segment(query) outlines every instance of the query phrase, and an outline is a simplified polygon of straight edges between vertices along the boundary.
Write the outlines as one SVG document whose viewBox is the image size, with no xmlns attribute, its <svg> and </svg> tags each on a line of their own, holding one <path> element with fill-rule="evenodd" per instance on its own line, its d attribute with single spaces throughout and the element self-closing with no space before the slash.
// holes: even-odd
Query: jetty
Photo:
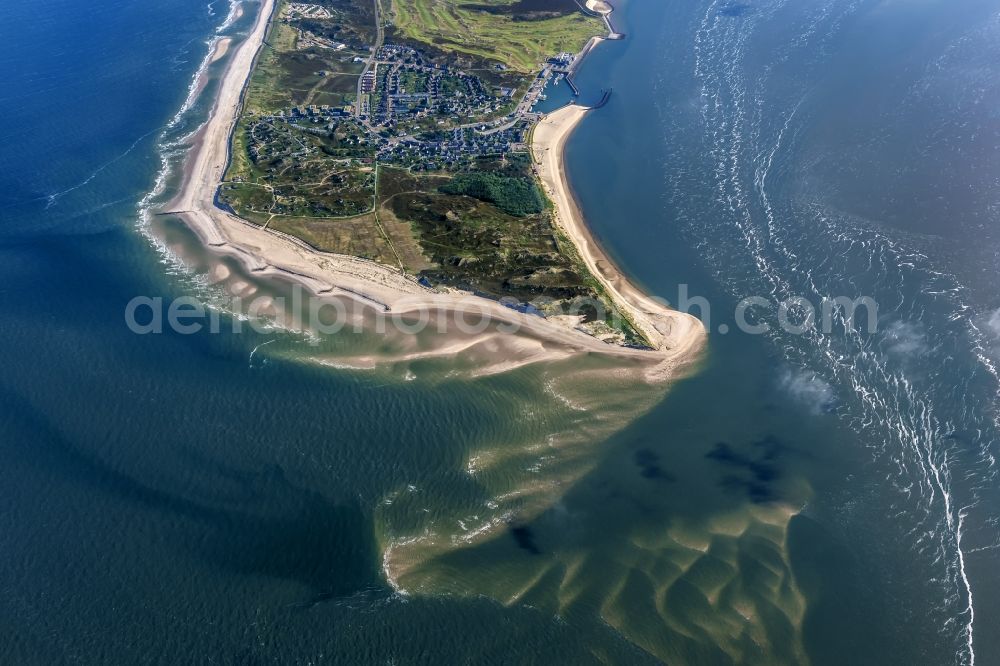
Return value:
<svg viewBox="0 0 1000 666">
<path fill-rule="evenodd" d="M 625 39 L 626 35 L 617 31 L 612 23 L 611 13 L 601 15 L 608 31 L 607 35 L 605 38 L 609 40 L 621 40 Z"/>
<path fill-rule="evenodd" d="M 574 96 L 579 97 L 580 95 L 580 91 L 573 80 L 570 72 L 566 72 L 562 75 L 564 79 L 573 92 Z"/>
<path fill-rule="evenodd" d="M 614 89 L 609 88 L 602 91 L 602 97 L 598 103 L 589 108 L 593 111 L 602 107 L 607 103 L 610 98 Z"/>
</svg>

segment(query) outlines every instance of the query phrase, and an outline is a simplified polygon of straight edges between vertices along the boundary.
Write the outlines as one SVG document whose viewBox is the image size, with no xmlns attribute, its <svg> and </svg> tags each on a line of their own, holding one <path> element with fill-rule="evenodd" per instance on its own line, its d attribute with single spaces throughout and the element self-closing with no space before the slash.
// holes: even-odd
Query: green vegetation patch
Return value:
<svg viewBox="0 0 1000 666">
<path fill-rule="evenodd" d="M 579 5 L 573 0 L 518 0 L 513 2 L 494 2 L 487 4 L 466 3 L 462 5 L 463 8 L 477 10 L 500 15 L 508 15 L 517 20 L 537 20 L 543 18 L 551 18 L 578 13 L 580 9 Z"/>
<path fill-rule="evenodd" d="M 418 271 L 430 280 L 496 297 L 513 297 L 521 301 L 533 301 L 541 297 L 552 301 L 567 302 L 576 298 L 594 298 L 596 294 L 576 264 L 560 252 L 548 212 L 544 210 L 519 216 L 512 215 L 490 202 L 464 195 L 446 193 L 441 189 L 458 178 L 473 174 L 461 174 L 450 180 L 443 174 L 415 174 L 404 170 L 382 167 L 379 185 L 379 216 L 383 218 L 409 222 L 424 255 L 432 265 Z"/>
<path fill-rule="evenodd" d="M 310 245 L 320 250 L 367 258 L 390 266 L 396 264 L 393 248 L 380 230 L 373 213 L 352 218 L 332 219 L 297 218 L 276 218 L 271 221 L 268 228 L 290 234 L 303 240 Z"/>
<path fill-rule="evenodd" d="M 263 113 L 285 110 L 296 105 L 322 104 L 343 105 L 353 101 L 357 78 L 363 66 L 354 59 L 368 56 L 368 50 L 375 38 L 374 4 L 368 0 L 321 0 L 310 5 L 320 12 L 313 18 L 291 10 L 290 3 L 282 3 L 277 18 L 272 25 L 251 77 L 246 107 L 250 112 Z"/>
<path fill-rule="evenodd" d="M 449 52 L 459 53 L 501 63 L 514 70 L 526 74 L 532 73 L 548 58 L 562 51 L 578 52 L 591 37 L 603 33 L 604 27 L 600 19 L 586 15 L 579 11 L 569 11 L 565 2 L 537 0 L 529 3 L 496 1 L 488 3 L 469 3 L 464 0 L 392 0 L 393 25 L 403 37 Z"/>
<path fill-rule="evenodd" d="M 374 201 L 375 175 L 371 162 L 374 153 L 361 129 L 350 119 L 334 123 L 314 122 L 306 118 L 288 119 L 281 117 L 265 116 L 244 118 L 237 127 L 234 139 L 234 157 L 219 196 L 239 214 L 248 216 L 327 217 L 355 216 L 370 211 Z"/>
<path fill-rule="evenodd" d="M 448 183 L 441 187 L 440 191 L 446 194 L 470 196 L 480 200 L 494 204 L 502 211 L 510 215 L 521 217 L 542 212 L 544 208 L 542 196 L 534 180 L 526 177 L 510 177 L 491 172 L 472 172 L 459 174 Z"/>
</svg>

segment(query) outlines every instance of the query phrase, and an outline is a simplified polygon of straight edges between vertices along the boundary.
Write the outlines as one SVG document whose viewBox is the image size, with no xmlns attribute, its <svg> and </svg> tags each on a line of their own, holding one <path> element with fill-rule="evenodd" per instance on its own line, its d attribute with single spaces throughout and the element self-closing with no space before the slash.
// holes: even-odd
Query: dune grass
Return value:
<svg viewBox="0 0 1000 666">
<path fill-rule="evenodd" d="M 476 8 L 465 0 L 391 0 L 393 24 L 405 37 L 432 45 L 443 50 L 468 54 L 499 62 L 518 72 L 533 73 L 549 57 L 563 51 L 575 52 L 581 49 L 590 37 L 603 33 L 603 26 L 600 20 L 579 12 L 528 20 L 518 19 L 509 14 L 487 12 Z M 490 4 L 509 4 L 498 0 L 490 0 Z"/>
</svg>

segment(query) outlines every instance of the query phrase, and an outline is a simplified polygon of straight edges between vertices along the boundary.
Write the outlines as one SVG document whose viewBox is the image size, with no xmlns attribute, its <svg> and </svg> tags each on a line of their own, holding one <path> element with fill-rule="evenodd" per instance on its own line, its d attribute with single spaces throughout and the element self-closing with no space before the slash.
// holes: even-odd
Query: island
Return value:
<svg viewBox="0 0 1000 666">
<path fill-rule="evenodd" d="M 589 51 L 602 40 L 622 38 L 611 23 L 612 6 L 599 0 L 524 0 L 471 4 L 454 0 L 322 0 L 310 3 L 263 0 L 250 35 L 231 51 L 211 116 L 197 136 L 178 196 L 166 208 L 184 220 L 211 249 L 238 258 L 254 272 L 293 279 L 317 293 L 342 295 L 377 308 L 397 312 L 424 307 L 441 311 L 466 307 L 470 297 L 497 322 L 513 322 L 531 335 L 581 351 L 655 357 L 662 370 L 688 364 L 704 345 L 705 333 L 700 321 L 647 296 L 614 265 L 591 235 L 572 194 L 563 165 L 564 142 L 584 116 L 608 100 L 609 90 L 595 108 L 573 103 L 546 115 L 533 109 L 554 79 L 577 91 L 572 76 Z"/>
</svg>

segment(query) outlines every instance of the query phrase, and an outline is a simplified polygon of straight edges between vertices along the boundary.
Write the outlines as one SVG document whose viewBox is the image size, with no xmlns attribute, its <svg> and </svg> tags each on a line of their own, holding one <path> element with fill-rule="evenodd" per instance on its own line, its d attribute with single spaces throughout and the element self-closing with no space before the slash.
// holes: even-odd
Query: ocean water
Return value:
<svg viewBox="0 0 1000 666">
<path fill-rule="evenodd" d="M 681 287 L 711 303 L 711 342 L 697 373 L 669 389 L 613 380 L 618 369 L 598 359 L 531 366 L 491 377 L 473 377 L 460 359 L 393 363 L 365 372 L 343 368 L 342 357 L 383 354 L 398 341 L 370 338 L 320 341 L 286 330 L 136 336 L 125 327 L 124 308 L 133 296 L 195 296 L 227 312 L 226 290 L 237 280 L 275 298 L 288 292 L 214 258 L 174 221 L 152 215 L 174 188 L 187 137 L 202 122 L 222 62 L 204 65 L 212 40 L 245 32 L 257 6 L 192 2 L 53 2 L 0 8 L 0 82 L 7 121 L 1 129 L 0 302 L 0 528 L 2 605 L 0 661 L 7 663 L 204 662 L 235 663 L 643 663 L 990 664 L 999 661 L 997 622 L 997 358 L 996 110 L 1000 17 L 988 2 L 881 3 L 858 0 L 621 3 L 614 22 L 630 38 L 596 48 L 576 78 L 587 100 L 613 86 L 611 103 L 586 118 L 568 146 L 568 170 L 588 219 L 614 258 L 651 291 L 677 304 Z M 772 300 L 869 295 L 879 302 L 878 332 L 748 335 L 735 332 L 734 306 L 749 294 Z"/>
<path fill-rule="evenodd" d="M 569 173 L 599 235 L 638 277 L 675 303 L 680 283 L 714 303 L 712 354 L 722 367 L 716 384 L 733 381 L 727 353 L 770 356 L 769 368 L 756 377 L 813 413 L 825 436 L 799 445 L 805 453 L 849 462 L 834 475 L 814 468 L 807 473 L 816 491 L 790 535 L 796 576 L 809 601 L 803 632 L 814 663 L 996 663 L 998 652 L 995 624 L 997 386 L 996 259 L 997 88 L 993 68 L 1000 35 L 996 6 L 981 2 L 892 4 L 861 2 L 631 3 L 624 15 L 635 34 L 657 27 L 657 37 L 635 38 L 623 54 L 601 51 L 578 78 L 582 84 L 615 86 L 613 102 L 585 121 L 569 150 Z M 818 307 L 823 297 L 868 296 L 879 302 L 877 333 L 846 333 L 840 321 L 830 332 L 795 335 L 774 329 L 755 341 L 725 339 L 716 326 L 733 324 L 733 302 L 750 295 L 776 302 L 802 296 Z M 711 382 L 708 371 L 695 382 Z"/>
</svg>

